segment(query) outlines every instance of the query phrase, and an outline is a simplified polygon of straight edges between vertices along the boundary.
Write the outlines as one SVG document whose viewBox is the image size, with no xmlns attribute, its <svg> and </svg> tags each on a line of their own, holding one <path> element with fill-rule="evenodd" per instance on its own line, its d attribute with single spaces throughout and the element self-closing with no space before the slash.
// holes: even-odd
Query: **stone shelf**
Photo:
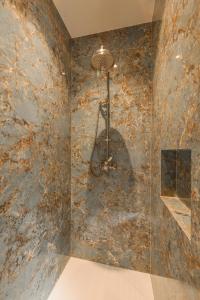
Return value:
<svg viewBox="0 0 200 300">
<path fill-rule="evenodd" d="M 184 199 L 177 197 L 171 197 L 161 196 L 161 199 L 164 203 L 173 217 L 174 218 L 181 229 L 190 241 L 191 241 L 191 210 L 183 203 L 188 201 L 188 199 Z"/>
</svg>

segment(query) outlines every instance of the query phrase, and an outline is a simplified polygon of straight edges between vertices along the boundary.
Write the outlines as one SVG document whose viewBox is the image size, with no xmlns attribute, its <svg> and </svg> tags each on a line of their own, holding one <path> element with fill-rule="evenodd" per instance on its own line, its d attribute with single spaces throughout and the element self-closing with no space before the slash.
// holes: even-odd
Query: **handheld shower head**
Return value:
<svg viewBox="0 0 200 300">
<path fill-rule="evenodd" d="M 92 64 L 93 68 L 99 71 L 107 71 L 112 67 L 114 63 L 114 59 L 112 55 L 109 50 L 105 49 L 102 45 L 101 48 L 96 51 L 92 57 Z"/>
</svg>

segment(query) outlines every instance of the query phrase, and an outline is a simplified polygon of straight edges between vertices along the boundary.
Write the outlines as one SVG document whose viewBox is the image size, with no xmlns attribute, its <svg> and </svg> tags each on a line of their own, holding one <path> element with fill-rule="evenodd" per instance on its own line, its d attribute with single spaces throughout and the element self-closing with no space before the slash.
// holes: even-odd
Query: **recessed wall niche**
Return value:
<svg viewBox="0 0 200 300">
<path fill-rule="evenodd" d="M 191 205 L 191 200 L 190 202 L 191 194 L 191 150 L 187 149 L 180 149 L 174 150 L 161 150 L 161 196 L 174 197 L 179 197 L 189 208 Z"/>
</svg>

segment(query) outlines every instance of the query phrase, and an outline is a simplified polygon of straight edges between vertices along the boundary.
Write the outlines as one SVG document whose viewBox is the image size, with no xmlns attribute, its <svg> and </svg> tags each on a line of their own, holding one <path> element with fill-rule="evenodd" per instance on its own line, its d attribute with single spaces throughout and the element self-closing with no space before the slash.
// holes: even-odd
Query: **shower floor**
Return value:
<svg viewBox="0 0 200 300">
<path fill-rule="evenodd" d="M 135 271 L 112 267 L 97 263 L 76 258 L 70 258 L 64 270 L 56 284 L 48 300 L 200 300 L 200 293 L 195 289 L 181 282 L 175 280 L 147 274 Z"/>
</svg>

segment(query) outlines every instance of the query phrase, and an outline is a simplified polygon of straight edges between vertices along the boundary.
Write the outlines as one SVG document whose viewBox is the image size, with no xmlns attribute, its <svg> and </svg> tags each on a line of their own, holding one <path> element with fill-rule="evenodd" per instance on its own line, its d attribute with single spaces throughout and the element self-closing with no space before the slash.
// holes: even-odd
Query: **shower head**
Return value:
<svg viewBox="0 0 200 300">
<path fill-rule="evenodd" d="M 102 45 L 101 48 L 96 51 L 92 57 L 92 65 L 94 69 L 101 71 L 107 71 L 112 67 L 114 63 L 114 59 L 112 55 L 109 50 L 105 49 Z"/>
</svg>

